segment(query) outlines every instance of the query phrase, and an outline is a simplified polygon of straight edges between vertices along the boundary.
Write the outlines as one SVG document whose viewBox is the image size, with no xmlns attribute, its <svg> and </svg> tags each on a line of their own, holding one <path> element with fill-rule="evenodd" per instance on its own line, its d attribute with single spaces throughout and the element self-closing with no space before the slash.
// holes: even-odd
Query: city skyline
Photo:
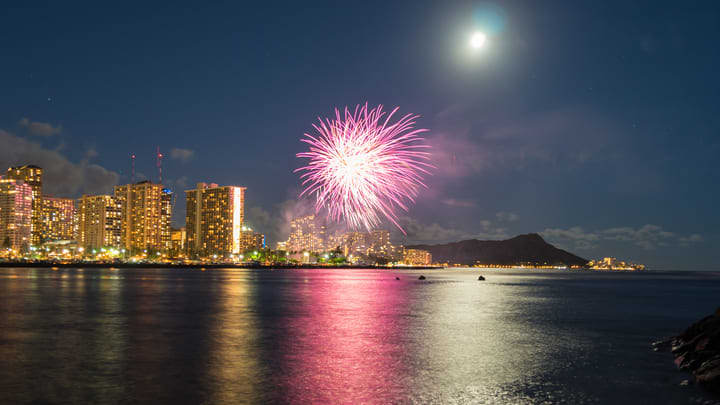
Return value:
<svg viewBox="0 0 720 405">
<path fill-rule="evenodd" d="M 163 178 L 178 200 L 173 220 L 176 226 L 184 223 L 184 191 L 201 181 L 248 187 L 246 221 L 274 242 L 280 241 L 287 215 L 307 208 L 296 200 L 301 184 L 292 172 L 302 164 L 293 156 L 303 149 L 299 140 L 319 115 L 330 115 L 333 108 L 367 102 L 395 106 L 420 114 L 419 126 L 427 129 L 436 171 L 410 211 L 399 219 L 409 235 L 402 242 L 438 243 L 472 238 L 499 239 L 536 231 L 558 246 L 586 257 L 619 256 L 657 268 L 712 269 L 717 259 L 713 247 L 718 241 L 717 190 L 713 180 L 720 169 L 714 159 L 719 123 L 711 111 L 717 100 L 717 81 L 712 79 L 719 55 L 710 51 L 715 27 L 711 3 L 700 3 L 692 10 L 671 2 L 653 3 L 652 7 L 615 1 L 593 8 L 593 18 L 588 18 L 587 2 L 567 4 L 552 1 L 537 9 L 514 1 L 491 7 L 463 1 L 452 5 L 409 2 L 376 9 L 363 4 L 340 10 L 329 3 L 311 9 L 289 4 L 281 16 L 266 6 L 225 5 L 195 12 L 179 6 L 173 14 L 151 6 L 137 14 L 126 8 L 103 12 L 91 6 L 82 12 L 74 6 L 22 4 L 7 9 L 0 30 L 17 40 L 6 52 L 9 63 L 0 83 L 7 91 L 0 95 L 0 165 L 35 164 L 45 169 L 49 195 L 68 198 L 111 192 L 114 185 L 131 183 L 131 153 L 137 156 L 136 178 L 156 180 L 155 153 L 158 144 L 165 156 Z M 478 27 L 487 31 L 486 50 L 468 58 L 469 33 Z M 353 23 L 358 29 L 336 37 L 325 32 Z M 326 29 L 308 28 L 305 22 L 318 17 L 329 23 Z M 348 42 L 355 46 L 352 54 L 339 53 Z M 415 21 L 402 28 L 387 21 Z M 376 54 L 386 55 L 378 70 Z M 294 39 L 292 33 L 303 31 L 303 39 Z M 258 23 L 272 14 L 270 25 Z"/>
<path fill-rule="evenodd" d="M 169 225 L 175 201 L 173 191 L 162 184 L 146 180 L 114 186 L 112 194 L 84 194 L 78 199 L 61 198 L 43 194 L 43 168 L 30 164 L 8 168 L 4 175 L 0 175 L 0 231 L 1 257 L 13 263 L 97 263 L 130 264 L 148 263 L 179 266 L 191 264 L 262 265 L 314 264 L 336 266 L 341 265 L 397 265 L 430 266 L 432 256 L 429 252 L 391 244 L 390 231 L 374 228 L 362 233 L 327 224 L 329 219 L 312 214 L 293 218 L 289 222 L 290 231 L 287 241 L 278 242 L 275 250 L 266 245 L 265 235 L 252 229 L 245 221 L 245 186 L 221 186 L 215 183 L 197 183 L 195 189 L 185 190 L 186 207 L 184 227 L 174 228 Z M 158 180 L 162 179 L 161 152 L 157 149 Z"/>
<path fill-rule="evenodd" d="M 287 240 L 277 242 L 275 250 L 266 244 L 266 236 L 253 230 L 245 221 L 245 187 L 219 185 L 215 183 L 197 183 L 195 189 L 185 191 L 186 205 L 185 226 L 176 228 L 170 226 L 175 194 L 162 184 L 146 180 L 124 185 L 115 185 L 113 195 L 84 195 L 76 200 L 43 195 L 43 169 L 35 164 L 8 168 L 0 178 L 0 236 L 3 257 L 12 260 L 64 260 L 134 264 L 146 262 L 178 265 L 212 263 L 263 265 L 312 264 L 326 265 L 415 266 L 480 266 L 501 267 L 516 266 L 530 268 L 617 270 L 645 270 L 644 265 L 609 257 L 587 260 L 549 245 L 537 234 L 519 235 L 507 241 L 490 241 L 496 250 L 500 243 L 514 243 L 520 240 L 524 247 L 519 249 L 508 246 L 513 253 L 494 254 L 485 249 L 459 249 L 474 256 L 449 254 L 443 246 L 407 246 L 392 243 L 391 232 L 381 228 L 361 229 L 333 222 L 332 217 L 313 214 L 291 217 L 288 222 L 289 232 Z M 442 258 L 433 263 L 432 248 L 438 248 Z M 162 178 L 161 155 L 158 147 L 158 179 Z"/>
<path fill-rule="evenodd" d="M 720 114 L 720 5 L 719 1 L 623 0 L 438 0 L 258 2 L 120 2 L 30 0 L 4 3 L 0 13 L 0 293 L 0 404 L 477 404 L 720 404 L 720 254 L 720 187 Z"/>
</svg>

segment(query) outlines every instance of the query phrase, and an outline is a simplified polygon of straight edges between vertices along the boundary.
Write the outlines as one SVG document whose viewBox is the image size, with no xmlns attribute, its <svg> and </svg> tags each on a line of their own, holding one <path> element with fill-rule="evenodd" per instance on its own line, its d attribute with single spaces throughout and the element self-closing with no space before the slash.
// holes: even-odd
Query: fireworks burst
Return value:
<svg viewBox="0 0 720 405">
<path fill-rule="evenodd" d="M 369 231 L 381 223 L 382 218 L 386 218 L 404 232 L 397 220 L 397 208 L 407 211 L 409 203 L 413 203 L 420 188 L 425 186 L 422 176 L 432 167 L 428 162 L 430 155 L 425 151 L 428 147 L 418 135 L 428 130 L 413 128 L 418 115 L 407 114 L 392 124 L 390 120 L 397 111 L 397 107 L 388 114 L 382 111 L 382 105 L 371 109 L 366 105 L 357 107 L 352 111 L 346 107 L 342 117 L 340 110 L 335 109 L 335 119 L 319 119 L 319 123 L 312 125 L 318 133 L 313 136 L 306 133 L 301 140 L 309 145 L 309 151 L 298 153 L 296 157 L 309 159 L 307 165 L 295 170 L 301 173 L 304 189 L 300 195 L 316 195 L 315 207 L 317 211 L 323 208 L 327 209 L 329 217 L 335 221 L 345 221 L 352 228 L 366 227 Z"/>
</svg>

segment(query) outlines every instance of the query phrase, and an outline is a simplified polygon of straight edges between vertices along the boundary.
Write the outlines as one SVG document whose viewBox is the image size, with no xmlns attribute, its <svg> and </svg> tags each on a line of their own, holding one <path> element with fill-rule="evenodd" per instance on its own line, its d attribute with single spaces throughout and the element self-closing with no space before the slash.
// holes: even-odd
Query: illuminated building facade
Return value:
<svg viewBox="0 0 720 405">
<path fill-rule="evenodd" d="M 77 235 L 78 241 L 83 248 L 88 249 L 95 249 L 105 247 L 110 247 L 117 248 L 122 246 L 122 222 L 121 207 L 118 201 L 115 197 L 108 195 L 98 195 L 92 196 L 84 195 L 77 201 Z"/>
<path fill-rule="evenodd" d="M 33 211 L 33 191 L 31 186 L 21 180 L 9 179 L 0 179 L 0 246 L 3 248 L 10 248 L 18 251 L 28 249 L 31 243 Z"/>
<path fill-rule="evenodd" d="M 373 230 L 367 234 L 367 249 L 366 254 L 370 256 L 385 257 L 391 259 L 400 259 L 401 255 L 401 249 L 390 242 L 390 232 L 386 230 Z"/>
<path fill-rule="evenodd" d="M 122 246 L 132 252 L 137 252 L 152 249 L 166 252 L 170 247 L 170 226 L 172 206 L 172 192 L 162 185 L 148 181 L 143 181 L 133 184 L 115 186 L 114 195 L 120 205 L 122 217 Z"/>
<path fill-rule="evenodd" d="M 299 218 L 293 219 L 290 224 L 290 235 L 285 247 L 290 252 L 322 252 L 325 248 L 325 234 L 326 230 L 325 225 L 321 223 L 313 214 Z"/>
<path fill-rule="evenodd" d="M 263 234 L 255 232 L 251 229 L 243 226 L 240 236 L 240 252 L 251 250 L 264 249 L 265 247 L 265 238 Z"/>
<path fill-rule="evenodd" d="M 606 257 L 600 260 L 592 260 L 587 263 L 588 267 L 595 270 L 644 270 L 646 265 L 628 262 L 618 259 L 614 257 Z"/>
<path fill-rule="evenodd" d="M 339 248 L 345 256 L 354 255 L 363 255 L 388 258 L 389 259 L 400 259 L 401 253 L 401 249 L 391 244 L 390 239 L 390 232 L 386 230 L 375 230 L 368 232 L 349 232 L 342 234 L 337 234 L 328 238 L 328 250 Z"/>
<path fill-rule="evenodd" d="M 10 167 L 7 171 L 5 177 L 7 179 L 21 180 L 26 184 L 31 187 L 32 193 L 32 210 L 31 233 L 31 245 L 39 245 L 42 240 L 42 181 L 43 169 L 34 165 L 24 165 L 22 166 Z"/>
<path fill-rule="evenodd" d="M 41 203 L 41 242 L 44 243 L 52 241 L 65 240 L 74 240 L 76 235 L 75 206 L 74 200 L 70 199 L 43 196 Z"/>
<path fill-rule="evenodd" d="M 242 229 L 244 221 L 244 203 L 245 187 L 231 186 L 219 186 L 214 183 L 198 183 L 196 189 L 186 191 L 186 220 L 187 248 L 190 253 L 203 256 L 237 254 L 242 252 Z"/>
<path fill-rule="evenodd" d="M 368 249 L 367 240 L 367 234 L 362 232 L 349 232 L 344 235 L 343 247 L 343 251 L 346 256 L 353 255 L 366 254 Z"/>
<path fill-rule="evenodd" d="M 423 265 L 430 265 L 432 262 L 432 257 L 431 253 L 425 250 L 415 249 L 405 249 L 404 251 L 403 260 L 405 264 L 410 265 L 422 266 Z"/>
<path fill-rule="evenodd" d="M 326 241 L 325 245 L 326 250 L 332 250 L 339 249 L 342 251 L 344 250 L 345 240 L 345 234 L 340 233 L 327 234 Z"/>
<path fill-rule="evenodd" d="M 182 227 L 177 229 L 171 229 L 171 236 L 170 257 L 178 257 L 182 255 L 186 250 L 186 243 L 187 237 L 186 232 L 186 228 Z"/>
</svg>

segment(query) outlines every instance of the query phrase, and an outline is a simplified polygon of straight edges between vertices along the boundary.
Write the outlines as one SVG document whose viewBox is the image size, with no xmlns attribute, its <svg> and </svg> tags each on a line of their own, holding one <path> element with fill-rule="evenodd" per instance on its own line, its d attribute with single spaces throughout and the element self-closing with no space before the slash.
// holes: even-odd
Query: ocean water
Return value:
<svg viewBox="0 0 720 405">
<path fill-rule="evenodd" d="M 40 269 L 0 268 L 0 404 L 107 404 L 342 403 L 346 404 L 379 403 L 458 404 L 473 403 L 534 404 L 701 403 L 718 400 L 694 386 L 680 386 L 688 376 L 674 368 L 670 354 L 652 352 L 650 342 L 676 333 L 720 306 L 720 272 L 591 273 L 587 272 L 461 270 L 409 271 L 369 270 L 306 270 Z M 488 281 L 476 281 L 482 273 Z M 416 280 L 423 273 L 428 280 Z"/>
</svg>

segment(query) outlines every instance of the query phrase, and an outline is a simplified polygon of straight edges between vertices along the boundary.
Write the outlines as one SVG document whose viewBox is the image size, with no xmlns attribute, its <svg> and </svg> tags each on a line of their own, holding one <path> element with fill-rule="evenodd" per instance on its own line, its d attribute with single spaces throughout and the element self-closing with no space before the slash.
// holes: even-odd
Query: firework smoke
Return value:
<svg viewBox="0 0 720 405">
<path fill-rule="evenodd" d="M 407 211 L 409 203 L 413 203 L 420 188 L 425 187 L 423 176 L 432 167 L 428 162 L 429 158 L 428 147 L 418 135 L 428 130 L 413 128 L 418 115 L 408 114 L 393 123 L 389 122 L 397 111 L 397 107 L 388 114 L 382 111 L 382 105 L 371 109 L 366 105 L 357 107 L 352 111 L 346 107 L 343 115 L 336 109 L 334 119 L 319 119 L 319 123 L 313 125 L 317 133 L 313 135 L 305 134 L 301 140 L 309 145 L 309 151 L 298 153 L 296 157 L 309 159 L 307 165 L 295 170 L 301 173 L 304 189 L 300 195 L 315 195 L 315 210 L 327 209 L 330 218 L 335 221 L 344 221 L 352 228 L 364 227 L 369 230 L 375 228 L 385 217 L 404 232 L 397 220 L 397 208 Z"/>
</svg>

